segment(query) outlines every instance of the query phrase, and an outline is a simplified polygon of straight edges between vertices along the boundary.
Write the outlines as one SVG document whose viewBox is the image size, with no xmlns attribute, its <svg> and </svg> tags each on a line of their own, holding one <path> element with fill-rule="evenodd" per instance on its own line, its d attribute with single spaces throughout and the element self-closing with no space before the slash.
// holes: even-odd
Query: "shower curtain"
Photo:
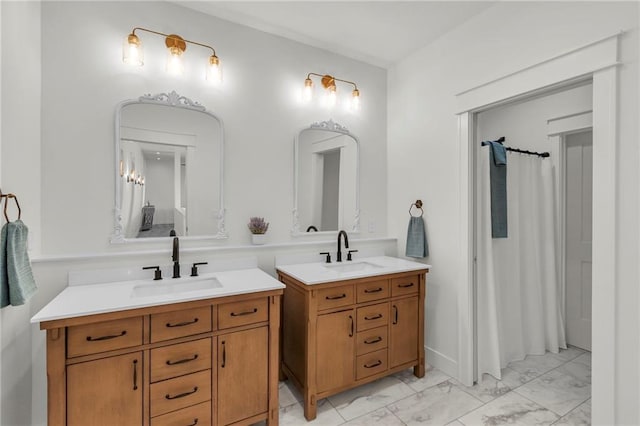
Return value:
<svg viewBox="0 0 640 426">
<path fill-rule="evenodd" d="M 508 216 L 509 238 L 492 239 L 488 148 L 482 148 L 478 160 L 477 223 L 477 306 L 477 365 L 478 379 L 485 373 L 501 379 L 501 371 L 509 362 L 523 359 L 530 354 L 542 355 L 546 350 L 556 353 L 566 345 L 561 303 L 564 291 L 560 284 L 556 243 L 557 221 L 554 204 L 553 168 L 549 159 L 508 152 L 507 170 Z"/>
</svg>

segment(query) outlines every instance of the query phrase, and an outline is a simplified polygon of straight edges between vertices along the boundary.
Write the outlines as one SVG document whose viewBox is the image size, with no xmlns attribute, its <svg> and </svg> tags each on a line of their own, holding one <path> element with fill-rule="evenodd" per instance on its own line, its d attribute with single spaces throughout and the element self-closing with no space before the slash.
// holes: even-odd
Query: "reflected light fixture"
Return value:
<svg viewBox="0 0 640 426">
<path fill-rule="evenodd" d="M 142 31 L 166 37 L 165 38 L 165 44 L 168 50 L 167 62 L 166 69 L 170 74 L 179 75 L 183 74 L 184 68 L 183 55 L 187 48 L 187 43 L 203 47 L 211 50 L 211 54 L 206 63 L 205 78 L 209 83 L 216 84 L 221 83 L 222 77 L 221 65 L 214 48 L 208 45 L 185 39 L 178 35 L 174 34 L 168 34 L 140 27 L 135 27 L 129 35 L 125 38 L 123 48 L 123 62 L 131 65 L 140 67 L 144 65 L 144 55 L 142 43 L 135 31 Z"/>
<path fill-rule="evenodd" d="M 360 93 L 355 82 L 345 80 L 326 74 L 324 75 L 312 72 L 308 74 L 305 80 L 302 95 L 302 100 L 305 102 L 310 102 L 313 97 L 313 85 L 312 76 L 319 77 L 322 85 L 324 87 L 325 91 L 323 103 L 330 108 L 334 106 L 337 102 L 337 91 L 336 82 L 342 82 L 353 86 L 349 107 L 352 110 L 356 111 L 360 109 Z"/>
</svg>

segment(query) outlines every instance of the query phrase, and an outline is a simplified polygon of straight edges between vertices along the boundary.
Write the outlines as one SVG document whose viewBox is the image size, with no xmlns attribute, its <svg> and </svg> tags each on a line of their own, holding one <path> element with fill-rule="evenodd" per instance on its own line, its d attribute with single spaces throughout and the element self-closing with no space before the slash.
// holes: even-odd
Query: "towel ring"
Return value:
<svg viewBox="0 0 640 426">
<path fill-rule="evenodd" d="M 409 211 L 410 216 L 415 217 L 422 217 L 424 213 L 424 209 L 423 211 L 422 206 L 423 205 L 422 201 L 418 199 L 415 203 L 411 204 Z M 412 209 L 414 206 L 421 211 L 420 216 L 414 216 L 412 213 Z"/>
<path fill-rule="evenodd" d="M 4 211 L 3 209 L 4 216 L 8 224 L 8 222 L 10 222 L 7 212 L 7 207 L 9 200 L 9 198 L 13 198 L 15 202 L 18 209 L 18 220 L 22 219 L 21 218 L 21 209 L 17 198 L 14 194 L 8 193 L 10 194 L 1 194 L 2 198 L 5 198 Z"/>
</svg>

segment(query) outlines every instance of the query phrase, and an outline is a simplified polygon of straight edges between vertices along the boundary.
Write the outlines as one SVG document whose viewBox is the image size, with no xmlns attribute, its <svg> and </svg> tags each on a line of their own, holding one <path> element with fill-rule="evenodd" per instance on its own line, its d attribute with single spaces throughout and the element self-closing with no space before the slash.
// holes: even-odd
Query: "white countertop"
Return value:
<svg viewBox="0 0 640 426">
<path fill-rule="evenodd" d="M 168 277 L 158 282 L 150 279 L 105 283 L 68 286 L 57 296 L 31 319 L 32 323 L 89 315 L 176 303 L 280 289 L 285 288 L 283 284 L 258 268 L 201 274 L 199 277 L 185 277 L 174 280 Z M 205 280 L 215 278 L 220 283 L 221 287 L 158 295 L 142 296 L 134 296 L 134 288 L 139 289 L 144 286 L 173 285 L 177 286 Z"/>
<path fill-rule="evenodd" d="M 353 261 L 348 261 L 328 263 L 320 263 L 316 262 L 310 263 L 280 265 L 276 266 L 277 270 L 286 274 L 296 279 L 305 284 L 309 285 L 374 276 L 413 271 L 425 269 L 430 269 L 432 265 L 386 256 L 375 256 L 377 257 L 360 258 Z"/>
</svg>

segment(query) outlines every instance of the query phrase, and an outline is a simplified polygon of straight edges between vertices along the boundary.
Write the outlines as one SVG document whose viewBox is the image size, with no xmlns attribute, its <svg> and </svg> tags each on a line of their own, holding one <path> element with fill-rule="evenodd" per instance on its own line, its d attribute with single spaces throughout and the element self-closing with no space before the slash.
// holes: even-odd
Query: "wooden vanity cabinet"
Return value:
<svg viewBox="0 0 640 426">
<path fill-rule="evenodd" d="M 47 331 L 48 425 L 156 426 L 201 425 L 250 425 L 264 420 L 269 425 L 278 425 L 278 356 L 281 289 L 249 294 L 210 299 L 51 321 L 41 323 L 41 328 Z"/>
<path fill-rule="evenodd" d="M 283 301 L 281 352 L 281 376 L 291 380 L 304 396 L 304 413 L 307 420 L 315 420 L 318 400 L 397 372 L 412 367 L 417 378 L 425 375 L 424 320 L 425 282 L 428 269 L 319 284 L 307 285 L 283 272 L 278 272 L 280 281 L 286 285 Z"/>
</svg>

